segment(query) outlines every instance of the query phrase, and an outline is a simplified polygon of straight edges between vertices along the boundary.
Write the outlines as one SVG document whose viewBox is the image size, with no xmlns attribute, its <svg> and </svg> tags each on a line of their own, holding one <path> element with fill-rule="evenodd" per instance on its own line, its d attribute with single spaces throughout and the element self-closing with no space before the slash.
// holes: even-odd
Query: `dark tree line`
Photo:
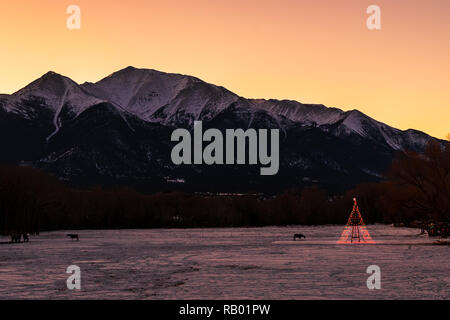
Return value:
<svg viewBox="0 0 450 320">
<path fill-rule="evenodd" d="M 408 152 L 400 153 L 394 161 L 386 179 L 378 183 L 361 185 L 341 195 L 331 195 L 317 188 L 309 188 L 301 190 L 290 190 L 275 196 L 248 195 L 218 196 L 189 193 L 161 193 L 145 195 L 128 188 L 108 189 L 98 187 L 84 190 L 68 188 L 56 179 L 38 170 L 26 167 L 12 166 L 0 166 L 0 234 L 23 233 L 37 233 L 41 231 L 61 229 L 151 228 L 172 227 L 219 227 L 281 225 L 298 224 L 308 225 L 329 224 L 345 224 L 352 207 L 352 198 L 356 196 L 364 219 L 366 223 L 389 223 L 398 222 L 409 223 L 416 220 L 431 220 L 441 221 L 448 220 L 450 213 L 450 146 L 444 148 L 440 145 L 430 144 L 423 154 Z"/>
</svg>

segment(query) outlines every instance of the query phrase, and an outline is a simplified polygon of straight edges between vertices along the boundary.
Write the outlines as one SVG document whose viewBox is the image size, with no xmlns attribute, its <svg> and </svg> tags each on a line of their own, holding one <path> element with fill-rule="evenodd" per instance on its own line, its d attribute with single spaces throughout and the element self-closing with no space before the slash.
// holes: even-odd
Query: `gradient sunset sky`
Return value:
<svg viewBox="0 0 450 320">
<path fill-rule="evenodd" d="M 401 129 L 414 128 L 443 139 L 450 131 L 450 0 L 444 0 L 238 0 L 191 0 L 187 1 L 119 0 L 1 0 L 0 5 L 0 93 L 13 93 L 50 70 L 66 75 L 79 83 L 86 81 L 94 82 L 128 65 L 196 76 L 208 82 L 223 86 L 244 97 L 290 99 L 306 103 L 319 103 L 347 110 L 357 109 L 380 121 Z M 372 4 L 380 5 L 382 15 L 382 31 L 371 31 L 366 28 L 367 7 Z M 73 3 L 81 7 L 82 29 L 70 31 L 66 27 L 66 8 Z"/>
</svg>

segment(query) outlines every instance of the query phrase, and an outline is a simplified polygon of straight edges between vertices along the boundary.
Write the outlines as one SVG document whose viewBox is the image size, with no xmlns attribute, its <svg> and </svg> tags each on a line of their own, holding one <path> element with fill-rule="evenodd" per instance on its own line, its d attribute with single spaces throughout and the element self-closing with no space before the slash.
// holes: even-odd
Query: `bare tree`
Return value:
<svg viewBox="0 0 450 320">
<path fill-rule="evenodd" d="M 450 215 L 450 147 L 447 143 L 446 147 L 436 142 L 430 142 L 423 154 L 412 152 L 406 152 L 398 156 L 394 161 L 391 169 L 390 176 L 401 188 L 411 190 L 408 200 L 404 200 L 403 206 L 408 209 L 413 211 L 420 212 L 423 216 L 438 219 L 447 219 Z"/>
</svg>

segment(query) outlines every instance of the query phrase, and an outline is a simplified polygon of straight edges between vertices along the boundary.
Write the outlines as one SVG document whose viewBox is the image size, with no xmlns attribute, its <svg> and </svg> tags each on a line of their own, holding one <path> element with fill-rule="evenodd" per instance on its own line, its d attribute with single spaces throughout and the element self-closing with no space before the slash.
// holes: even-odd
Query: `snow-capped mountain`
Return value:
<svg viewBox="0 0 450 320">
<path fill-rule="evenodd" d="M 72 120 L 89 107 L 103 101 L 85 92 L 77 83 L 70 79 L 51 71 L 41 77 L 15 93 L 8 97 L 4 95 L 4 109 L 9 112 L 15 113 L 23 116 L 29 119 L 33 117 L 35 110 L 22 102 L 27 101 L 34 101 L 52 112 L 53 118 L 54 131 L 48 135 L 47 140 L 57 133 L 61 126 L 63 121 Z"/>
<path fill-rule="evenodd" d="M 222 87 L 210 84 L 191 76 L 165 73 L 154 70 L 127 67 L 97 82 L 80 85 L 68 78 L 53 72 L 48 73 L 12 95 L 0 95 L 0 149 L 9 151 L 1 153 L 0 162 L 28 164 L 45 170 L 70 183 L 78 185 L 109 184 L 129 185 L 143 190 L 180 189 L 186 190 L 273 191 L 313 184 L 318 184 L 331 189 L 341 189 L 360 183 L 379 179 L 387 169 L 396 151 L 403 149 L 422 150 L 431 137 L 422 132 L 413 130 L 401 131 L 371 118 L 357 110 L 345 111 L 335 108 L 283 100 L 244 99 Z M 257 166 L 174 166 L 170 160 L 171 143 L 170 135 L 175 127 L 192 128 L 193 120 L 203 120 L 205 128 L 280 128 L 280 172 L 274 177 L 261 177 Z"/>
<path fill-rule="evenodd" d="M 138 69 L 131 67 L 127 67 L 95 83 L 86 83 L 81 86 L 93 96 L 106 100 L 133 114 L 146 121 L 158 122 L 176 125 L 191 125 L 195 119 L 210 119 L 239 98 L 238 96 L 223 88 L 208 84 L 196 78 L 177 74 L 168 74 L 154 70 Z"/>
<path fill-rule="evenodd" d="M 295 122 L 308 125 L 317 126 L 330 133 L 343 138 L 354 135 L 362 138 L 371 140 L 375 143 L 385 144 L 395 150 L 421 150 L 430 138 L 428 135 L 416 130 L 411 130 L 402 131 L 375 120 L 357 110 L 345 111 L 335 108 L 330 108 L 320 105 L 302 104 L 296 101 L 262 100 L 253 100 L 255 107 L 261 108 L 273 114 L 281 115 Z"/>
<path fill-rule="evenodd" d="M 8 97 L 8 103 L 4 106 L 6 110 L 13 112 L 28 111 L 22 108 L 20 102 L 24 100 L 36 99 L 41 101 L 45 106 L 49 108 L 56 114 L 61 113 L 63 108 L 67 108 L 66 112 L 71 113 L 75 117 L 92 105 L 102 102 L 103 100 L 95 97 L 86 92 L 82 87 L 69 78 L 65 77 L 54 72 L 48 72 L 40 78 L 34 81 L 25 87 Z"/>
</svg>

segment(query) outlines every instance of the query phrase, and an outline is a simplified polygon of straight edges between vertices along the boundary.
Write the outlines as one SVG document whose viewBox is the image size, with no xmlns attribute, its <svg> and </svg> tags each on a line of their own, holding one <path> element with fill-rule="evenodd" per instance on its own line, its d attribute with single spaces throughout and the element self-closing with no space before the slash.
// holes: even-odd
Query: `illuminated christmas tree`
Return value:
<svg viewBox="0 0 450 320">
<path fill-rule="evenodd" d="M 376 243 L 372 239 L 364 223 L 360 212 L 357 203 L 356 198 L 353 198 L 354 203 L 353 208 L 348 220 L 347 224 L 344 229 L 337 243 L 339 244 L 348 243 Z"/>
</svg>

